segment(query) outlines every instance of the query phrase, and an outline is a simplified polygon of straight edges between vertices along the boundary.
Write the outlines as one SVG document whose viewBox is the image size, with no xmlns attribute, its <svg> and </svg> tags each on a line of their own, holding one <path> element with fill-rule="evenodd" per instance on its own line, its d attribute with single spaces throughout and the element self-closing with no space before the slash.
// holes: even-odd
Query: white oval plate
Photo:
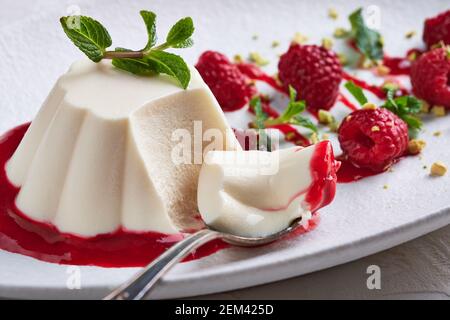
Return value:
<svg viewBox="0 0 450 320">
<path fill-rule="evenodd" d="M 208 49 L 221 51 L 231 56 L 237 53 L 247 55 L 249 51 L 256 51 L 275 62 L 266 68 L 270 72 L 275 72 L 277 55 L 285 50 L 294 33 L 298 31 L 309 36 L 311 42 L 319 43 L 321 38 L 330 36 L 336 27 L 348 27 L 346 16 L 359 5 L 376 4 L 380 10 L 380 26 L 385 39 L 387 52 L 393 55 L 403 54 L 409 48 L 421 45 L 420 33 L 424 19 L 446 9 L 444 1 L 409 1 L 407 5 L 399 1 L 247 1 L 152 1 L 152 7 L 146 7 L 148 2 L 111 1 L 101 0 L 94 3 L 80 0 L 77 8 L 61 3 L 42 2 L 39 7 L 17 4 L 0 12 L 0 93 L 0 132 L 31 119 L 59 74 L 65 71 L 71 62 L 82 56 L 59 30 L 58 17 L 77 10 L 105 22 L 112 35 L 115 44 L 134 48 L 145 42 L 145 32 L 138 15 L 140 9 L 151 9 L 158 13 L 158 30 L 162 36 L 169 25 L 182 16 L 193 16 L 196 26 L 195 47 L 184 51 L 188 60 L 193 64 L 201 52 Z M 446 117 L 428 122 L 422 137 L 429 143 L 422 157 L 407 157 L 394 166 L 394 171 L 349 184 L 339 184 L 335 201 L 321 212 L 322 219 L 316 230 L 303 236 L 254 249 L 235 248 L 224 250 L 203 259 L 179 265 L 167 275 L 151 296 L 155 298 L 183 297 L 218 292 L 266 283 L 326 268 L 365 256 L 415 238 L 450 223 L 450 175 L 440 178 L 431 178 L 422 167 L 438 160 L 450 163 L 450 118 Z M 0 296 L 23 298 L 99 298 L 134 274 L 138 269 L 106 269 L 95 267 L 70 267 L 46 263 L 27 257 L 0 251 Z M 227 115 L 234 127 L 247 124 L 246 112 Z M 337 22 L 327 18 L 327 10 L 331 7 L 338 9 L 340 16 Z M 414 29 L 420 34 L 411 40 L 406 40 L 404 34 Z M 270 46 L 275 39 L 282 44 L 275 50 Z M 443 133 L 439 139 L 431 134 L 438 129 Z M 258 40 L 252 40 L 253 33 L 258 35 Z M 68 289 L 79 284 L 81 289 Z"/>
</svg>

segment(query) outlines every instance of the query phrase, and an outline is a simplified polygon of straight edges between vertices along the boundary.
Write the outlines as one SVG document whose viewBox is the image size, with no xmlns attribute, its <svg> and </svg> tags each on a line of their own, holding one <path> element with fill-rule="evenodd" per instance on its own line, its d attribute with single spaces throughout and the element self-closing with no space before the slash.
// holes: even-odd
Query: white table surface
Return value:
<svg viewBox="0 0 450 320">
<path fill-rule="evenodd" d="M 270 284 L 225 293 L 203 296 L 197 298 L 214 299 L 357 299 L 371 298 L 402 299 L 450 299 L 450 225 L 420 238 L 377 254 L 342 265 L 310 274 Z M 0 0 L 0 29 L 18 23 L 23 19 L 42 14 L 56 6 L 70 6 L 78 1 L 60 1 L 38 0 L 30 1 Z M 369 290 L 366 285 L 367 275 L 366 270 L 369 265 L 378 265 L 381 270 L 381 290 Z"/>
</svg>

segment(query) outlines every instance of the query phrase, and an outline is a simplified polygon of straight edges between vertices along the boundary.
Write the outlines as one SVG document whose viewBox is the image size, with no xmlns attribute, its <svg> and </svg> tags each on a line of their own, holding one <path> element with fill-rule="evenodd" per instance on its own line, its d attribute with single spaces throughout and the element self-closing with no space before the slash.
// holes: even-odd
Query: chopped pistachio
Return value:
<svg viewBox="0 0 450 320">
<path fill-rule="evenodd" d="M 338 53 L 338 58 L 342 66 L 346 66 L 348 63 L 348 59 L 346 55 L 342 53 Z"/>
<path fill-rule="evenodd" d="M 294 138 L 295 137 L 295 133 L 291 132 L 289 132 L 285 134 L 285 138 L 288 140 L 290 140 Z"/>
<path fill-rule="evenodd" d="M 233 59 L 235 63 L 242 63 L 244 61 L 243 57 L 239 54 L 235 54 L 237 55 L 234 55 Z"/>
<path fill-rule="evenodd" d="M 331 113 L 330 112 L 326 110 L 320 109 L 318 113 L 318 117 L 319 123 L 327 125 L 330 124 L 335 121 L 335 120 Z"/>
<path fill-rule="evenodd" d="M 368 69 L 374 67 L 375 65 L 374 61 L 372 61 L 372 60 L 365 57 L 362 57 L 362 59 L 359 64 L 361 68 L 366 69 Z"/>
<path fill-rule="evenodd" d="M 439 42 L 432 45 L 431 48 L 431 49 L 442 48 L 446 46 L 443 40 L 439 41 Z"/>
<path fill-rule="evenodd" d="M 280 44 L 280 42 L 275 40 L 275 41 L 272 42 L 271 47 L 274 48 L 278 47 Z"/>
<path fill-rule="evenodd" d="M 390 72 L 390 68 L 382 64 L 381 64 L 376 67 L 376 73 L 380 76 L 385 76 L 389 74 Z"/>
<path fill-rule="evenodd" d="M 408 142 L 408 152 L 413 155 L 418 154 L 425 148 L 426 144 L 427 143 L 423 140 L 417 139 L 413 139 Z"/>
<path fill-rule="evenodd" d="M 446 114 L 446 110 L 444 106 L 437 106 L 437 105 L 432 107 L 431 111 L 435 116 L 440 117 L 445 116 Z"/>
<path fill-rule="evenodd" d="M 331 132 L 337 132 L 339 128 L 340 124 L 336 121 L 333 122 L 328 125 L 328 129 L 329 128 Z"/>
<path fill-rule="evenodd" d="M 435 131 L 433 134 L 433 136 L 437 137 L 441 136 L 442 132 L 440 131 Z"/>
<path fill-rule="evenodd" d="M 264 66 L 268 64 L 269 64 L 269 62 L 268 60 L 263 58 L 258 52 L 251 52 L 249 55 L 249 60 L 259 66 Z"/>
<path fill-rule="evenodd" d="M 383 184 L 383 189 L 385 189 L 385 190 L 389 188 L 389 185 L 385 184 L 384 186 Z"/>
<path fill-rule="evenodd" d="M 374 103 L 368 102 L 366 103 L 361 107 L 364 109 L 371 110 L 375 110 L 377 107 Z"/>
<path fill-rule="evenodd" d="M 328 15 L 331 19 L 335 20 L 338 19 L 339 16 L 337 10 L 333 8 L 330 8 L 328 11 Z"/>
<path fill-rule="evenodd" d="M 329 38 L 323 38 L 322 41 L 322 46 L 328 50 L 331 50 L 333 45 L 333 41 Z"/>
<path fill-rule="evenodd" d="M 304 35 L 298 32 L 297 31 L 294 35 L 294 39 L 293 37 L 292 41 L 299 44 L 305 44 L 303 43 L 307 42 L 308 39 L 309 38 Z"/>
<path fill-rule="evenodd" d="M 391 90 L 395 90 L 393 91 L 400 89 L 400 85 L 398 83 L 394 82 L 387 80 L 389 81 L 385 81 L 382 85 L 382 89 L 386 91 Z"/>
<path fill-rule="evenodd" d="M 421 104 L 421 113 L 429 113 L 430 111 L 430 107 L 429 103 L 424 100 L 420 100 Z"/>
<path fill-rule="evenodd" d="M 435 176 L 443 176 L 446 174 L 447 170 L 447 168 L 445 164 L 439 161 L 432 163 L 432 165 L 430 171 L 430 175 Z"/>
<path fill-rule="evenodd" d="M 372 126 L 371 131 L 374 132 L 380 131 L 380 127 L 375 125 L 376 126 Z"/>
<path fill-rule="evenodd" d="M 408 60 L 411 61 L 415 61 L 417 58 L 417 52 L 414 51 L 410 53 L 407 57 Z"/>
<path fill-rule="evenodd" d="M 416 35 L 416 31 L 412 30 L 408 32 L 405 34 L 405 37 L 408 39 L 410 39 Z"/>
<path fill-rule="evenodd" d="M 318 143 L 319 141 L 318 135 L 314 132 L 313 132 L 310 137 L 311 142 L 314 144 Z"/>
<path fill-rule="evenodd" d="M 343 28 L 339 27 L 334 30 L 333 36 L 336 38 L 343 38 L 348 36 L 349 35 L 349 31 Z"/>
</svg>

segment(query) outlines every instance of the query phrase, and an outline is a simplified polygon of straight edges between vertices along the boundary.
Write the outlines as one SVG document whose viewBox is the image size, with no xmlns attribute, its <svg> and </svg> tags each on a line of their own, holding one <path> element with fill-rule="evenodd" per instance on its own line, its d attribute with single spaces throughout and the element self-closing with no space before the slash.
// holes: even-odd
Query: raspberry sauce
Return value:
<svg viewBox="0 0 450 320">
<path fill-rule="evenodd" d="M 342 75 L 345 80 L 354 82 L 356 85 L 372 93 L 376 96 L 381 99 L 385 99 L 386 98 L 386 94 L 381 87 L 374 85 L 369 84 L 365 81 L 360 79 L 345 72 L 344 71 Z"/>
<path fill-rule="evenodd" d="M 339 94 L 337 101 L 338 101 L 342 103 L 348 108 L 352 111 L 359 109 L 356 105 L 351 102 L 347 97 L 342 94 Z"/>
<path fill-rule="evenodd" d="M 120 229 L 112 233 L 99 235 L 91 238 L 85 238 L 71 234 L 61 233 L 51 224 L 34 221 L 18 210 L 15 204 L 15 199 L 20 189 L 12 185 L 7 178 L 5 168 L 6 163 L 13 154 L 30 124 L 25 124 L 11 130 L 4 135 L 0 137 L 0 249 L 7 251 L 24 255 L 48 262 L 61 264 L 80 265 L 88 265 L 106 267 L 140 267 L 145 266 L 156 258 L 171 246 L 183 238 L 183 234 L 175 234 L 171 235 L 154 232 L 148 232 L 138 233 Z M 214 240 L 204 245 L 187 257 L 185 261 L 202 258 L 230 246 L 219 240 Z M 314 228 L 318 222 L 318 217 L 316 213 L 307 228 L 300 227 L 295 233 L 297 235 L 302 234 Z"/>
<path fill-rule="evenodd" d="M 257 66 L 253 64 L 249 63 L 238 63 L 237 66 L 241 72 L 249 78 L 253 80 L 261 81 L 267 84 L 276 90 L 284 94 L 286 94 L 286 92 L 283 87 L 279 84 L 275 78 L 269 75 L 262 70 Z"/>
<path fill-rule="evenodd" d="M 373 176 L 379 174 L 383 172 L 378 172 L 365 168 L 361 168 L 356 166 L 343 155 L 339 156 L 335 158 L 340 161 L 341 165 L 337 173 L 337 183 L 348 183 L 357 181 L 366 177 Z"/>
<path fill-rule="evenodd" d="M 404 75 L 409 76 L 410 72 L 411 65 L 412 61 L 408 58 L 413 54 L 416 58 L 420 56 L 423 52 L 422 50 L 415 48 L 408 50 L 405 57 L 392 57 L 385 55 L 383 59 L 383 65 L 389 68 L 389 75 Z"/>
<path fill-rule="evenodd" d="M 106 267 L 133 267 L 144 266 L 156 258 L 172 245 L 183 238 L 183 234 L 169 235 L 154 232 L 136 233 L 120 229 L 112 233 L 89 238 L 83 238 L 75 235 L 59 233 L 54 226 L 44 223 L 33 221 L 17 209 L 15 205 L 15 198 L 20 189 L 13 186 L 6 177 L 5 164 L 12 155 L 19 144 L 29 125 L 25 124 L 10 131 L 0 138 L 0 249 L 29 256 L 41 260 L 54 263 L 77 265 L 92 265 Z M 211 241 L 194 252 L 186 260 L 197 259 L 211 254 L 229 246 L 221 241 Z"/>
</svg>

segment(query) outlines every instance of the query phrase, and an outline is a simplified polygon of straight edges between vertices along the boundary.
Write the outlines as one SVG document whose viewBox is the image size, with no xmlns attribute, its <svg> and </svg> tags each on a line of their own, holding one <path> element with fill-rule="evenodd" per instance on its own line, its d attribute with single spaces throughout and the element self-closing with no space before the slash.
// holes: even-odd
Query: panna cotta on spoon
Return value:
<svg viewBox="0 0 450 320">
<path fill-rule="evenodd" d="M 330 203 L 334 199 L 336 184 L 336 172 L 341 164 L 334 159 L 333 150 L 330 141 L 323 141 L 305 148 L 295 147 L 270 152 L 260 151 L 211 151 L 207 154 L 200 173 L 198 191 L 198 206 L 203 219 L 207 225 L 222 232 L 245 237 L 264 237 L 278 232 L 288 227 L 294 219 L 301 218 L 305 227 L 311 217 L 311 213 Z"/>
</svg>

